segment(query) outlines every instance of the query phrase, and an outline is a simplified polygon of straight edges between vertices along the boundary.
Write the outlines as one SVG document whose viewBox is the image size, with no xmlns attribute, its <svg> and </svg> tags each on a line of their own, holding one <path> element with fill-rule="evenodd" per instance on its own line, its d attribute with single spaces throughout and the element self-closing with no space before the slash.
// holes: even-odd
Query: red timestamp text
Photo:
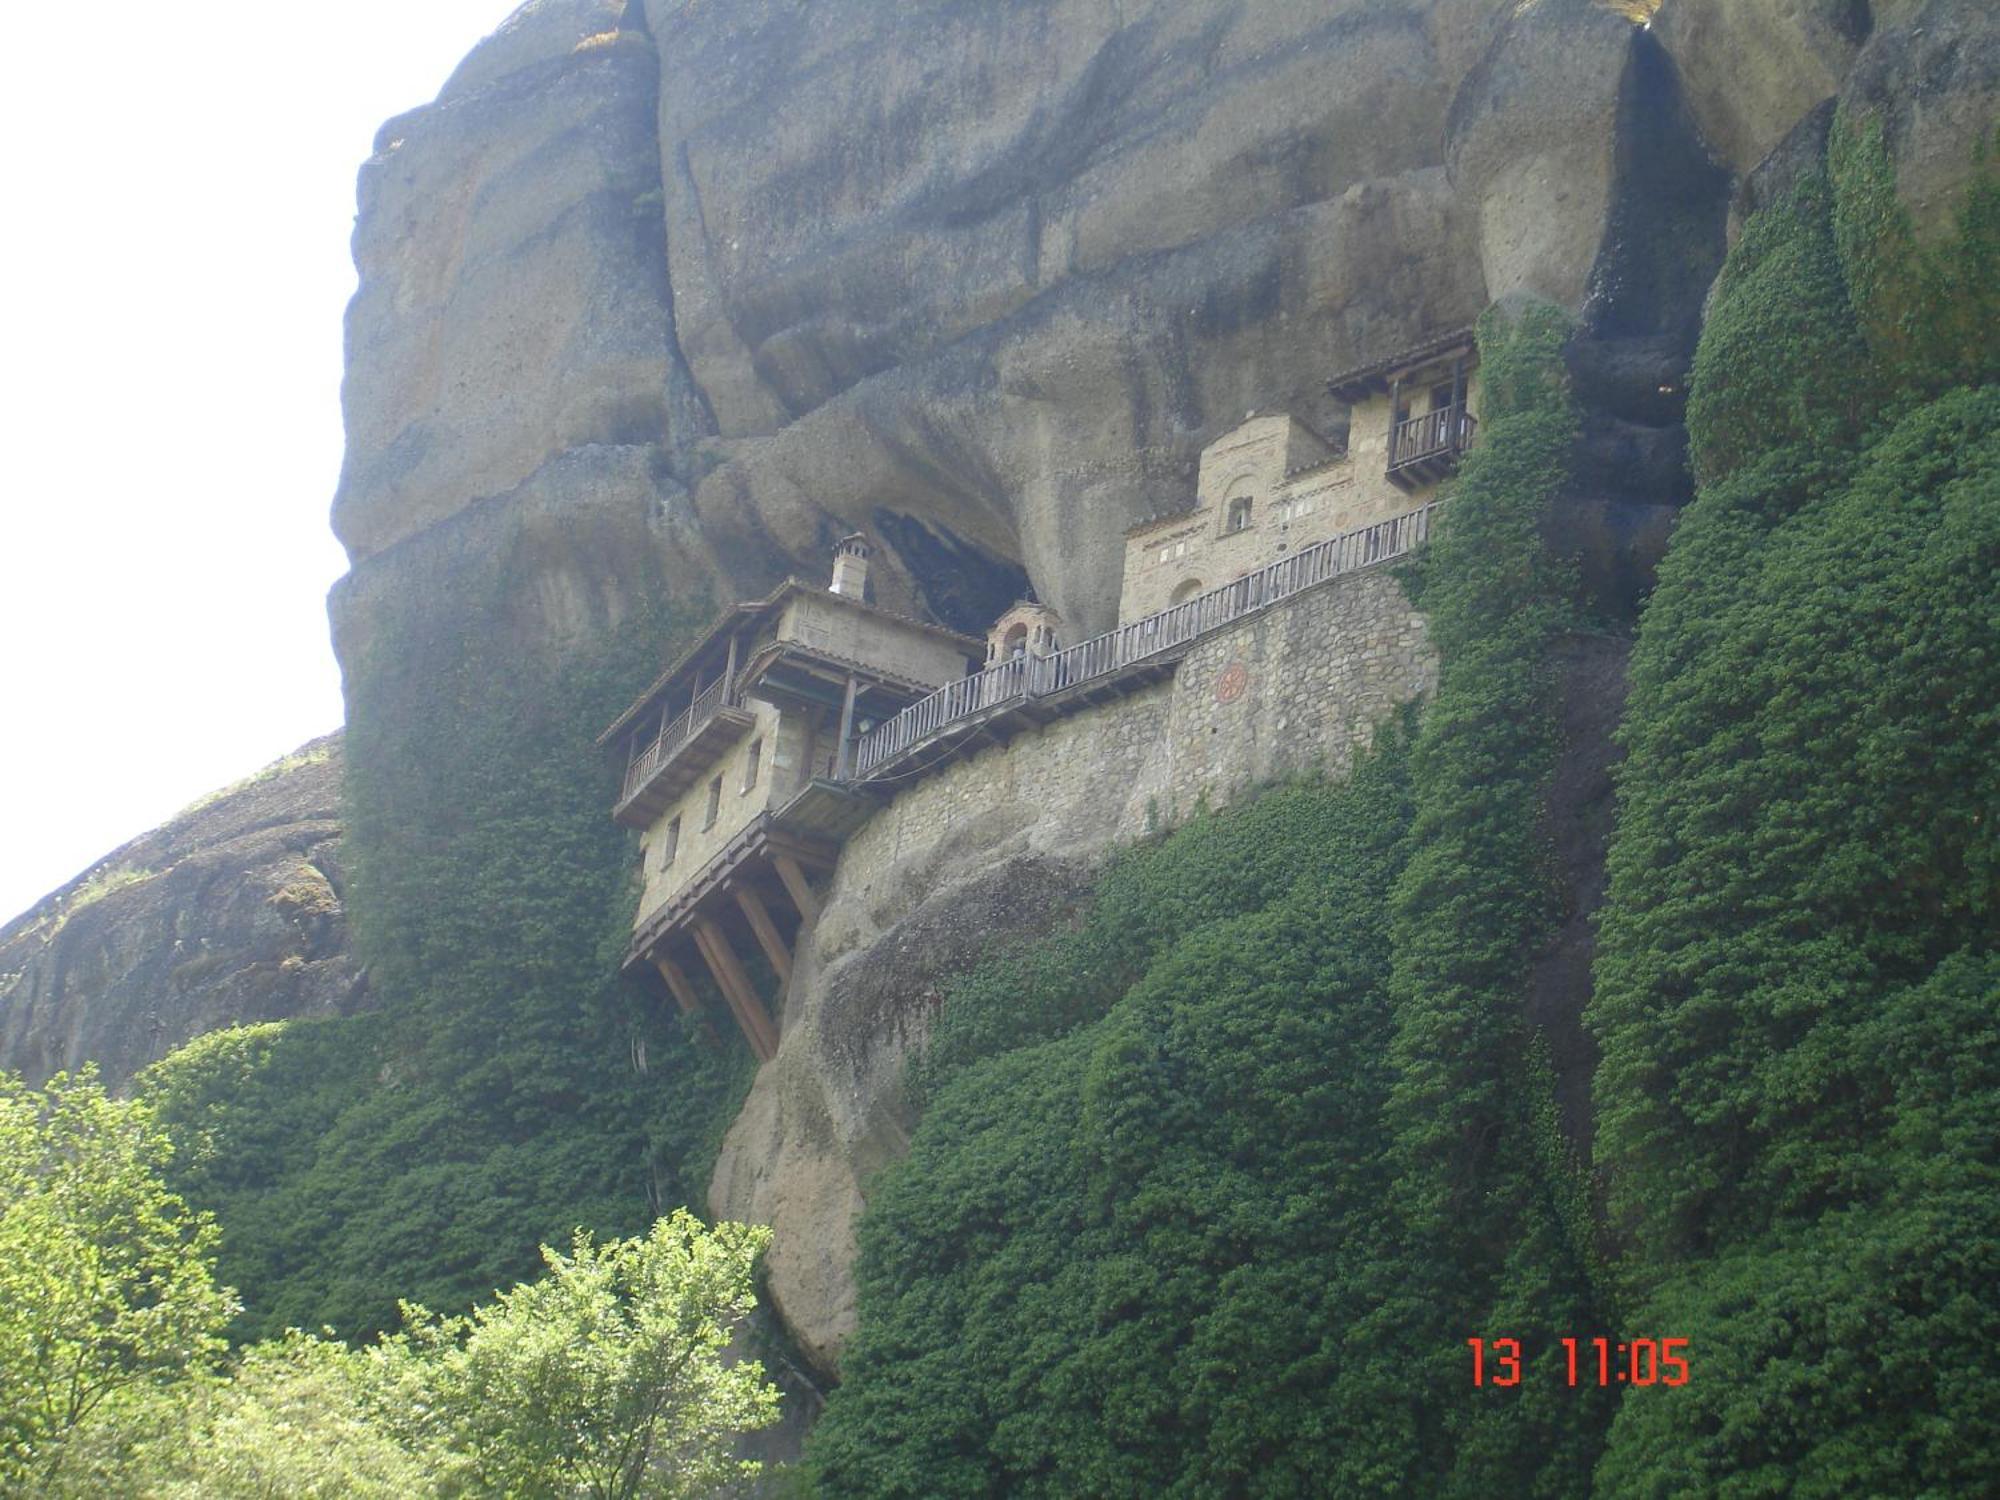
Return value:
<svg viewBox="0 0 2000 1500">
<path fill-rule="evenodd" d="M 1687 1384 L 1691 1374 L 1685 1338 L 1637 1338 L 1620 1341 L 1605 1337 L 1578 1338 L 1567 1335 L 1559 1340 L 1567 1386 L 1594 1385 L 1601 1388 L 1621 1387 L 1680 1386 Z M 1519 1385 L 1523 1377 L 1522 1341 L 1511 1337 L 1488 1339 L 1470 1337 L 1466 1341 L 1472 1352 L 1472 1382 L 1475 1387 L 1507 1388 Z"/>
</svg>

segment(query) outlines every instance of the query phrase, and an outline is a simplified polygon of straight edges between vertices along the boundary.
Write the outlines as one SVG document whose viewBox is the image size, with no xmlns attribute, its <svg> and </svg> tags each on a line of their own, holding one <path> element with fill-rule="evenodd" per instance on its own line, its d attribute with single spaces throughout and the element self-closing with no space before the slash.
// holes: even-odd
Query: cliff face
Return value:
<svg viewBox="0 0 2000 1500">
<path fill-rule="evenodd" d="M 884 592 L 970 627 L 1028 579 L 1081 630 L 1109 623 L 1122 526 L 1180 497 L 1197 447 L 1251 407 L 1338 424 L 1323 378 L 1527 291 L 1575 309 L 1623 376 L 1589 384 L 1602 460 L 1578 498 L 1600 548 L 1630 546 L 1683 493 L 1675 389 L 1723 242 L 1731 188 L 1837 93 L 1884 114 L 1908 200 L 1930 214 L 1967 167 L 1976 123 L 1990 116 L 1995 45 L 1975 3 L 1798 3 L 1348 0 L 1328 6 L 1169 0 L 1136 8 L 1076 0 L 999 7 L 533 0 L 468 57 L 434 103 L 386 124 L 361 179 L 346 399 L 349 445 L 334 520 L 356 568 L 333 602 L 343 660 L 364 656 L 379 590 L 411 590 L 432 571 L 420 540 L 485 509 L 526 549 L 531 644 L 560 644 L 625 615 L 632 581 L 611 558 L 648 551 L 680 586 L 751 592 L 790 568 L 817 570 L 829 538 L 858 526 L 885 543 Z"/>
<path fill-rule="evenodd" d="M 390 606 L 420 596 L 468 621 L 505 618 L 514 649 L 539 660 L 595 657 L 661 583 L 677 595 L 749 596 L 789 570 L 816 575 L 835 536 L 859 528 L 876 540 L 881 601 L 976 630 L 1028 584 L 1083 634 L 1111 623 L 1124 528 L 1186 497 L 1199 446 L 1255 407 L 1339 428 L 1324 378 L 1527 293 L 1566 306 L 1581 324 L 1570 358 L 1585 419 L 1584 447 L 1559 519 L 1601 602 L 1615 614 L 1641 594 L 1688 483 L 1679 402 L 1705 296 L 1740 216 L 1816 155 L 1836 98 L 1882 117 L 1903 196 L 1924 223 L 1971 164 L 1971 136 L 1993 115 L 1994 31 L 1976 0 L 1631 0 L 1343 0 L 1313 8 L 1272 0 L 1052 0 L 1016 5 L 533 0 L 471 54 L 433 104 L 388 123 L 362 173 L 346 391 L 349 449 L 333 519 L 354 563 L 330 605 L 350 691 L 365 690 Z M 911 1024 L 843 1040 L 809 971 L 794 996 L 815 1037 L 788 1050 L 725 1153 L 717 1206 L 769 1215 L 791 1181 L 792 1234 L 773 1257 L 774 1290 L 816 1358 L 831 1363 L 850 1316 L 849 1224 L 864 1173 L 896 1153 L 905 1120 L 894 1080 Z M 999 852 L 957 871 L 966 904 L 888 913 L 851 972 L 893 971 L 912 943 L 975 917 L 990 936 L 1044 925 L 1048 903 L 1018 900 Z M 861 1083 L 818 1067 L 845 1049 L 869 1057 Z M 883 985 L 916 1007 L 941 974 Z M 1076 872 L 1036 874 L 1059 903 Z"/>
<path fill-rule="evenodd" d="M 368 1005 L 366 981 L 347 956 L 340 841 L 341 745 L 330 735 L 121 847 L 0 931 L 0 1066 L 38 1081 L 91 1060 L 113 1087 L 191 1038 L 225 1026 L 293 1017 L 349 1014 Z"/>
<path fill-rule="evenodd" d="M 1629 252 L 1613 232 L 1634 169 L 1694 139 L 1673 97 L 1644 98 L 1654 43 L 1616 14 L 1583 0 L 1539 4 L 1148 5 L 713 5 L 537 0 L 470 56 L 434 104 L 387 124 L 362 175 L 346 399 L 350 445 L 334 518 L 356 566 L 333 605 L 344 661 L 366 654 L 374 589 L 415 587 L 422 539 L 484 508 L 541 537 L 539 505 L 589 517 L 537 551 L 530 571 L 546 643 L 617 599 L 619 582 L 583 550 L 650 549 L 679 582 L 749 592 L 791 567 L 817 570 L 829 539 L 858 526 L 885 543 L 884 594 L 973 627 L 1020 587 L 1020 573 L 1083 630 L 1109 624 L 1123 527 L 1181 496 L 1198 446 L 1251 407 L 1338 421 L 1321 383 L 1332 370 L 1470 320 L 1489 300 L 1523 290 L 1582 307 Z M 1700 293 L 1721 252 L 1720 175 L 1672 248 L 1689 266 L 1678 295 L 1620 335 L 1667 335 L 1666 362 L 1685 351 Z"/>
</svg>

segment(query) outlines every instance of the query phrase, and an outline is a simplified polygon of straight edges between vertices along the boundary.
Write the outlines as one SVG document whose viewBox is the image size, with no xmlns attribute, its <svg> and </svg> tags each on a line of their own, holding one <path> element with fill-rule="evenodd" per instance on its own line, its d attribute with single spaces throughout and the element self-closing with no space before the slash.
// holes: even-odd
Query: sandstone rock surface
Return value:
<svg viewBox="0 0 2000 1500">
<path fill-rule="evenodd" d="M 2000 119 L 2000 21 L 1988 0 L 1922 0 L 1897 6 L 1878 22 L 1843 85 L 1840 102 L 1851 114 L 1878 117 L 1897 173 L 1898 192 L 1922 236 L 1947 226 L 1960 192 L 1974 170 L 1983 141 L 1989 153 L 2000 145 L 1994 138 L 1996 119 Z"/>
<path fill-rule="evenodd" d="M 1527 289 L 1581 306 L 1606 247 L 1634 122 L 1620 114 L 1642 31 L 1595 0 L 1283 3 L 935 0 L 922 6 L 535 0 L 471 56 L 434 104 L 390 123 L 363 173 L 347 396 L 351 450 L 335 512 L 357 568 L 402 589 L 397 544 L 525 483 L 564 452 L 614 444 L 650 454 L 650 478 L 595 487 L 600 514 L 616 492 L 630 517 L 686 505 L 710 554 L 668 574 L 727 596 L 818 569 L 831 538 L 859 527 L 877 540 L 881 597 L 975 629 L 1026 581 L 1082 632 L 1109 625 L 1124 526 L 1179 499 L 1200 446 L 1254 407 L 1339 426 L 1326 375 L 1469 320 L 1492 298 Z M 364 586 L 334 601 L 337 631 L 365 639 Z"/>
<path fill-rule="evenodd" d="M 0 1066 L 37 1081 L 92 1060 L 114 1088 L 188 1039 L 225 1026 L 294 1017 L 348 1014 L 370 1003 L 365 979 L 347 953 L 340 846 L 341 750 L 339 736 L 326 737 L 125 845 L 0 930 Z"/>
<path fill-rule="evenodd" d="M 1851 0 L 1668 0 L 1655 19 L 1654 28 L 1677 65 L 1702 134 L 1720 160 L 1738 174 L 1749 172 L 1784 139 L 1801 117 L 1837 92 L 1868 31 L 1868 5 Z"/>
</svg>

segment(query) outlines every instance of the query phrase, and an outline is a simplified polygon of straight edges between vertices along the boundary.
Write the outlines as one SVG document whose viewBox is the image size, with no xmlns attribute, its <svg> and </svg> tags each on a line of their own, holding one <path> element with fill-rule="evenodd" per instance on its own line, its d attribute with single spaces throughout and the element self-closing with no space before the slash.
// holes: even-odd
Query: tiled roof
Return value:
<svg viewBox="0 0 2000 1500">
<path fill-rule="evenodd" d="M 623 713 L 596 738 L 595 744 L 602 746 L 631 723 L 700 656 L 710 649 L 746 616 L 759 617 L 775 610 L 796 594 L 810 591 L 845 607 L 861 611 L 965 645 L 970 652 L 984 651 L 984 641 L 976 638 L 807 583 L 795 577 L 788 578 L 762 600 L 739 602 L 724 609 L 708 629 L 674 660 Z"/>
<path fill-rule="evenodd" d="M 1469 326 L 1446 332 L 1393 354 L 1344 371 L 1328 380 L 1327 389 L 1339 399 L 1350 401 L 1357 399 L 1397 370 L 1421 363 L 1459 347 L 1473 345 L 1474 331 Z"/>
</svg>

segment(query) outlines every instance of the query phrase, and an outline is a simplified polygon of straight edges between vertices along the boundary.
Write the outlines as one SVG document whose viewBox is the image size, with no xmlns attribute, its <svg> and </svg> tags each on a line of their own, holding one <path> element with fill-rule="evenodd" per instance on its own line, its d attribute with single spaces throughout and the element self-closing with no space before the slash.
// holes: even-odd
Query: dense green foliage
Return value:
<svg viewBox="0 0 2000 1500">
<path fill-rule="evenodd" d="M 1401 1302 L 1392 1316 L 1424 1373 L 1413 1384 L 1426 1393 L 1416 1463 L 1438 1462 L 1437 1494 L 1482 1494 L 1509 1478 L 1543 1493 L 1570 1493 L 1592 1460 L 1602 1410 L 1551 1379 L 1555 1350 L 1545 1333 L 1592 1326 L 1588 1246 L 1565 1205 L 1576 1196 L 1573 1166 L 1542 1122 L 1551 1087 L 1523 1018 L 1526 969 L 1559 915 L 1543 810 L 1558 751 L 1550 645 L 1570 615 L 1569 579 L 1540 537 L 1550 501 L 1565 484 L 1577 427 L 1560 356 L 1570 325 L 1554 308 L 1529 308 L 1513 324 L 1490 312 L 1480 328 L 1485 434 L 1464 462 L 1442 530 L 1426 562 L 1422 599 L 1441 660 L 1439 683 L 1415 744 L 1411 774 L 1415 803 L 1405 867 L 1389 893 L 1394 1079 L 1385 1134 L 1410 1244 L 1396 1275 Z M 1533 1367 L 1522 1388 L 1505 1403 L 1464 1401 L 1463 1338 L 1529 1328 Z"/>
<path fill-rule="evenodd" d="M 1704 487 L 1682 521 L 1638 638 L 1591 1023 L 1601 1040 L 1597 1134 L 1630 1329 L 1690 1338 L 1699 1376 L 1685 1390 L 1634 1392 L 1622 1406 L 1600 1474 L 1604 1494 L 1968 1494 L 2000 1490 L 2000 1389 L 1990 1354 L 2000 1333 L 2000 949 L 2000 761 L 2000 392 L 1991 384 L 1991 323 L 1968 341 L 1961 310 L 1990 304 L 1999 237 L 1990 178 L 1975 187 L 1957 237 L 1917 252 L 1891 196 L 1878 136 L 1843 125 L 1836 133 L 1834 186 L 1817 180 L 1748 227 L 1720 285 L 1695 371 L 1690 430 Z M 1767 410 L 1805 416 L 1756 428 L 1741 415 L 1758 389 Z"/>
<path fill-rule="evenodd" d="M 456 1318 L 405 1304 L 402 1331 L 362 1348 L 293 1330 L 224 1359 L 234 1294 L 214 1282 L 215 1225 L 165 1188 L 172 1141 L 146 1101 L 111 1099 L 88 1073 L 33 1090 L 0 1074 L 0 1494 L 227 1500 L 508 1496 L 552 1500 L 703 1496 L 760 1468 L 733 1456 L 739 1435 L 776 1421 L 778 1395 L 756 1363 L 723 1357 L 754 1306 L 754 1269 L 770 1231 L 734 1223 L 707 1228 L 683 1209 L 642 1236 L 600 1244 L 580 1230 L 568 1255 L 543 1248 L 546 1273 Z"/>
<path fill-rule="evenodd" d="M 38 1091 L 0 1073 L 0 1492 L 19 1494 L 59 1490 L 80 1465 L 74 1449 L 77 1432 L 154 1383 L 175 1381 L 221 1354 L 221 1330 L 236 1309 L 232 1293 L 213 1279 L 214 1222 L 165 1188 L 160 1171 L 172 1153 L 168 1137 L 143 1104 L 110 1098 L 90 1071 L 59 1075 Z"/>
<path fill-rule="evenodd" d="M 439 1319 L 420 1307 L 405 1306 L 405 1330 L 365 1351 L 364 1383 L 377 1416 L 411 1451 L 432 1454 L 428 1490 L 441 1495 L 583 1496 L 593 1500 L 698 1497 L 760 1469 L 730 1454 L 736 1435 L 776 1421 L 779 1395 L 755 1361 L 727 1362 L 723 1353 L 754 1306 L 753 1265 L 771 1238 L 766 1228 L 723 1223 L 710 1230 L 682 1209 L 643 1236 L 599 1245 L 580 1230 L 568 1256 L 544 1247 L 547 1274 L 477 1307 L 469 1316 Z"/>
<path fill-rule="evenodd" d="M 642 687 L 701 606 L 626 622 L 607 656 L 543 661 L 520 648 L 507 610 L 525 591 L 499 562 L 469 563 L 450 594 L 402 599 L 351 678 L 347 744 L 352 931 L 382 1009 L 370 1015 L 208 1037 L 154 1069 L 146 1084 L 187 1147 L 175 1183 L 222 1219 L 224 1274 L 244 1292 L 243 1336 L 268 1336 L 290 1324 L 364 1335 L 394 1323 L 398 1297 L 454 1309 L 531 1270 L 539 1243 L 565 1243 L 578 1225 L 612 1236 L 637 1231 L 674 1204 L 698 1201 L 716 1145 L 749 1080 L 748 1053 L 685 1038 L 680 1020 L 616 976 L 633 902 L 630 838 L 608 819 L 616 781 L 590 738 Z"/>
<path fill-rule="evenodd" d="M 1574 1493 L 1588 1474 L 1605 1416 L 1601 1403 L 1541 1387 L 1468 1397 L 1464 1337 L 1476 1331 L 1588 1325 L 1587 1246 L 1578 1247 L 1575 1172 L 1549 1124 L 1548 1078 L 1519 1019 L 1521 973 L 1553 915 L 1538 814 L 1556 748 L 1549 710 L 1548 643 L 1564 619 L 1562 574 L 1545 556 L 1538 523 L 1562 478 L 1575 424 L 1561 376 L 1562 320 L 1540 310 L 1481 330 L 1488 392 L 1486 439 L 1466 467 L 1423 587 L 1446 667 L 1420 731 L 1393 735 L 1346 785 L 1295 785 L 1192 825 L 1114 865 L 1078 928 L 981 968 L 951 991 L 921 1072 L 928 1108 L 908 1160 L 875 1185 L 862 1231 L 861 1332 L 810 1452 L 827 1495 L 1288 1495 L 1488 1492 L 1498 1482 L 1535 1494 Z"/>
<path fill-rule="evenodd" d="M 872 1190 L 860 1266 L 863 1330 L 812 1447 L 823 1494 L 930 1496 L 1214 1493 L 1255 1484 L 1265 1493 L 1311 1493 L 1320 1446 L 1295 1442 L 1302 1433 L 1370 1435 L 1354 1458 L 1359 1479 L 1413 1426 L 1408 1402 L 1382 1408 L 1379 1393 L 1396 1385 L 1393 1357 L 1342 1325 L 1381 1294 L 1386 1256 L 1353 1252 L 1393 1238 L 1378 1126 L 1387 1085 L 1386 939 L 1379 895 L 1394 875 L 1407 802 L 1403 753 L 1381 756 L 1347 787 L 1292 786 L 1125 858 L 1083 927 L 1046 950 L 984 971 L 946 1001 L 944 1036 L 993 1032 L 1010 1009 L 1010 975 L 1038 1000 L 1057 996 L 1065 958 L 1086 996 L 1101 964 L 1131 962 L 1139 977 L 1118 984 L 1109 1011 L 1052 1006 L 1028 1017 L 1022 1038 L 939 1079 L 909 1158 Z M 1134 934 L 1116 920 L 1136 891 L 1166 891 L 1189 925 Z"/>
</svg>

